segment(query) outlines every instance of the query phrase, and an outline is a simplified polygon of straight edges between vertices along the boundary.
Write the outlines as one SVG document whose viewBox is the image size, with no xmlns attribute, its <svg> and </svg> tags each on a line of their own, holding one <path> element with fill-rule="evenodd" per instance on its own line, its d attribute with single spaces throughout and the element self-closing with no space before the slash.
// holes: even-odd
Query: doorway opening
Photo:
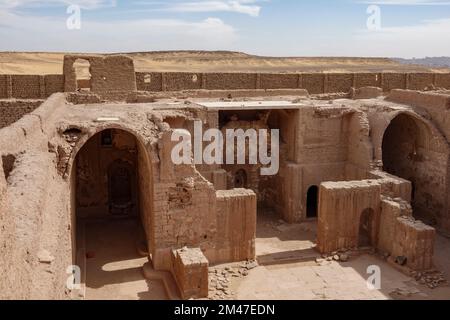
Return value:
<svg viewBox="0 0 450 320">
<path fill-rule="evenodd" d="M 248 187 L 247 180 L 247 174 L 245 170 L 243 169 L 237 170 L 234 176 L 234 188 L 246 188 Z"/>
<path fill-rule="evenodd" d="M 132 133 L 118 129 L 107 129 L 96 134 L 86 142 L 75 157 L 72 169 L 72 205 L 74 209 L 73 218 L 75 264 L 82 266 L 82 281 L 86 286 L 86 299 L 136 299 L 157 297 L 163 300 L 167 297 L 157 294 L 152 290 L 148 291 L 148 284 L 142 273 L 142 267 L 151 257 L 150 238 L 146 235 L 151 234 L 149 220 L 153 206 L 152 175 L 145 148 Z M 121 293 L 115 296 L 110 292 Z"/>
<path fill-rule="evenodd" d="M 307 218 L 316 218 L 318 215 L 318 196 L 319 190 L 317 186 L 312 186 L 308 189 L 307 196 Z"/>
<path fill-rule="evenodd" d="M 85 59 L 78 59 L 74 62 L 73 66 L 75 70 L 77 89 L 77 91 L 91 91 L 91 79 L 92 77 L 90 71 L 90 64 L 89 60 Z"/>
<path fill-rule="evenodd" d="M 373 223 L 374 213 L 373 209 L 369 208 L 367 209 L 366 209 L 362 212 L 360 217 L 359 228 L 358 247 L 369 247 L 373 245 L 372 241 L 372 237 Z"/>
</svg>

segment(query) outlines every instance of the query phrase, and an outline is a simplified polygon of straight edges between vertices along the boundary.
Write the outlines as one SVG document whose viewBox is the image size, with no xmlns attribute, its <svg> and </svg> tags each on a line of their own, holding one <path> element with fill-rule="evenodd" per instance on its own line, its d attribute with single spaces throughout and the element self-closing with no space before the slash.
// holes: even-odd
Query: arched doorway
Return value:
<svg viewBox="0 0 450 320">
<path fill-rule="evenodd" d="M 248 187 L 247 180 L 248 179 L 246 171 L 244 169 L 241 169 L 237 170 L 234 176 L 234 188 L 246 188 Z"/>
<path fill-rule="evenodd" d="M 127 295 L 116 297 L 127 299 L 137 292 L 142 292 L 142 287 L 146 287 L 146 281 L 142 275 L 142 267 L 149 259 L 151 238 L 147 235 L 151 233 L 150 216 L 153 209 L 153 189 L 151 169 L 146 150 L 142 143 L 131 133 L 118 129 L 107 129 L 98 133 L 86 141 L 75 157 L 72 168 L 72 202 L 75 209 L 74 220 L 76 227 L 76 250 L 75 264 L 82 268 L 85 275 L 86 295 L 88 299 L 104 298 L 109 300 L 112 291 L 124 292 L 121 286 L 126 286 Z"/>
<path fill-rule="evenodd" d="M 384 171 L 412 182 L 412 192 L 411 196 L 414 217 L 432 225 L 437 224 L 437 217 L 441 214 L 446 202 L 445 197 L 446 189 L 445 178 L 447 174 L 446 162 L 448 157 L 448 151 L 444 143 L 439 141 L 439 132 L 436 131 L 432 133 L 432 127 L 424 121 L 409 114 L 401 113 L 392 120 L 384 133 L 382 145 L 382 153 L 383 167 Z"/>
<path fill-rule="evenodd" d="M 373 209 L 369 208 L 363 211 L 360 216 L 359 227 L 358 243 L 358 247 L 368 247 L 373 245 L 372 240 L 373 233 L 374 213 Z"/>
<path fill-rule="evenodd" d="M 307 218 L 316 218 L 318 215 L 318 196 L 319 190 L 317 186 L 312 186 L 308 189 L 307 196 Z"/>
</svg>

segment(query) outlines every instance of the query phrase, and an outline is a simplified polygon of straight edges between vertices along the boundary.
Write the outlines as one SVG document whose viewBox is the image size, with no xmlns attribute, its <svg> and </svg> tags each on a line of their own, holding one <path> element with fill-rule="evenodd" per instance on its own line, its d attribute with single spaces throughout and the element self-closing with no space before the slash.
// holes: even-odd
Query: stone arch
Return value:
<svg viewBox="0 0 450 320">
<path fill-rule="evenodd" d="M 68 162 L 68 167 L 70 186 L 70 210 L 72 217 L 72 239 L 73 259 L 75 262 L 76 254 L 76 226 L 77 208 L 76 204 L 77 198 L 77 160 L 83 149 L 91 141 L 97 137 L 100 140 L 101 133 L 107 130 L 113 130 L 124 133 L 133 138 L 136 144 L 137 155 L 136 156 L 136 179 L 135 190 L 132 191 L 137 195 L 136 204 L 136 211 L 144 229 L 145 234 L 146 245 L 150 256 L 155 247 L 154 210 L 154 205 L 153 201 L 154 197 L 154 173 L 157 167 L 156 161 L 153 154 L 153 149 L 145 144 L 141 135 L 129 128 L 114 124 L 109 125 L 98 127 L 87 132 L 82 132 L 80 138 L 75 146 Z M 107 168 L 108 174 L 111 168 Z"/>
<path fill-rule="evenodd" d="M 447 165 L 449 157 L 449 145 L 440 131 L 429 121 L 412 111 L 403 111 L 392 114 L 383 132 L 380 147 L 383 170 L 398 177 L 411 181 L 414 185 L 414 196 L 412 200 L 413 212 L 415 217 L 433 225 L 438 224 L 446 213 L 447 201 L 446 197 L 447 191 L 448 172 Z"/>
<path fill-rule="evenodd" d="M 234 174 L 234 188 L 247 188 L 248 186 L 248 175 L 246 170 L 244 169 L 238 169 Z"/>
</svg>

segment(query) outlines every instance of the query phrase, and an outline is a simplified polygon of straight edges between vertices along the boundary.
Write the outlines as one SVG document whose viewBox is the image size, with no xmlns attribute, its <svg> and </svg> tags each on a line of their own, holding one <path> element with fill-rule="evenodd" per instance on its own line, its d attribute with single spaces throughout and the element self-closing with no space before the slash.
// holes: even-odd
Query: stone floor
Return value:
<svg viewBox="0 0 450 320">
<path fill-rule="evenodd" d="M 210 299 L 273 299 L 277 300 L 344 299 L 352 300 L 383 299 L 450 299 L 450 287 L 446 286 L 430 289 L 400 272 L 378 256 L 368 253 L 353 255 L 346 262 L 323 259 L 314 249 L 315 245 L 316 224 L 314 220 L 300 224 L 288 225 L 269 212 L 261 212 L 258 217 L 258 223 L 256 244 L 257 262 L 238 263 L 215 266 L 210 268 Z M 86 256 L 86 299 L 125 299 L 129 300 L 144 299 L 168 299 L 162 280 L 144 280 L 142 266 L 147 262 L 147 258 L 140 255 L 136 249 L 136 222 L 131 220 L 89 222 L 85 228 Z M 450 239 L 438 236 L 436 243 L 435 265 L 449 280 L 450 274 Z M 381 273 L 381 290 L 371 290 L 367 285 L 368 274 L 367 268 L 374 265 L 379 266 Z"/>
<path fill-rule="evenodd" d="M 137 224 L 135 220 L 111 220 L 87 223 L 85 226 L 86 248 L 86 288 L 85 299 L 90 300 L 104 299 L 109 300 L 156 300 L 167 299 L 166 292 L 162 281 L 154 280 L 146 280 L 143 275 L 142 267 L 149 259 L 140 255 L 136 249 L 136 236 Z"/>
<path fill-rule="evenodd" d="M 358 300 L 413 299 L 450 299 L 450 286 L 441 286 L 435 289 L 430 289 L 400 272 L 377 255 L 368 253 L 357 254 L 345 262 L 324 259 L 314 250 L 316 229 L 316 222 L 312 221 L 299 224 L 289 225 L 279 220 L 269 212 L 258 214 L 258 223 L 256 244 L 257 258 L 259 266 L 253 266 L 243 275 L 232 270 L 238 270 L 244 266 L 235 264 L 216 266 L 220 275 L 223 269 L 229 295 L 223 298 L 236 299 L 314 300 L 331 299 Z M 450 274 L 450 240 L 439 235 L 436 245 L 436 267 L 440 268 L 447 278 Z M 367 272 L 368 266 L 379 266 L 381 273 L 381 289 L 375 290 L 367 286 L 367 279 L 371 276 Z M 231 277 L 225 276 L 231 273 Z"/>
</svg>

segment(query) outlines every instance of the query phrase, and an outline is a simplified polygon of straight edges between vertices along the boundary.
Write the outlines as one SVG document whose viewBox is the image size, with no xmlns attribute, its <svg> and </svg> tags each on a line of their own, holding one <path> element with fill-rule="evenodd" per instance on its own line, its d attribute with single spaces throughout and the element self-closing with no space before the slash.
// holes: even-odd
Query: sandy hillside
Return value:
<svg viewBox="0 0 450 320">
<path fill-rule="evenodd" d="M 127 55 L 133 58 L 135 62 L 136 70 L 143 72 L 152 71 L 159 72 L 163 71 L 168 72 L 275 72 L 370 72 L 421 72 L 432 71 L 449 72 L 450 69 L 438 68 L 433 69 L 425 66 L 403 64 L 390 59 L 380 58 L 328 58 L 324 57 L 310 58 L 300 58 L 262 57 L 233 52 L 178 51 L 173 52 L 162 52 L 128 53 Z M 61 74 L 64 53 L 34 53 L 0 52 L 0 74 Z"/>
</svg>

